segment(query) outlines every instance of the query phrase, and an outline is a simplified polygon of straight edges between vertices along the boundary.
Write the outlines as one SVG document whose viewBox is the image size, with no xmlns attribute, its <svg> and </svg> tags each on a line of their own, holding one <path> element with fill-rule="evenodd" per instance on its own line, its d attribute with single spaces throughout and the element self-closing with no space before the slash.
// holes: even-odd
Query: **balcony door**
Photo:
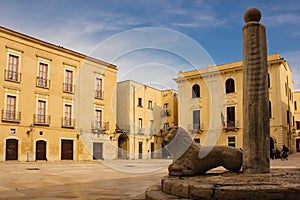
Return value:
<svg viewBox="0 0 300 200">
<path fill-rule="evenodd" d="M 18 56 L 12 55 L 10 53 L 9 57 L 8 68 L 8 75 L 7 79 L 10 80 L 14 81 L 18 81 L 18 70 L 19 62 L 19 58 Z"/>
<path fill-rule="evenodd" d="M 194 110 L 193 113 L 193 128 L 192 126 L 193 130 L 199 130 L 200 128 L 200 110 Z"/>
<path fill-rule="evenodd" d="M 9 120 L 15 120 L 16 118 L 16 98 L 17 97 L 8 95 L 7 98 L 6 113 L 6 119 Z"/>
<path fill-rule="evenodd" d="M 236 123 L 235 125 L 235 107 L 233 106 L 229 107 L 227 107 L 227 126 L 228 128 L 233 127 L 235 127 Z"/>
<path fill-rule="evenodd" d="M 46 101 L 39 100 L 38 102 L 38 106 L 37 121 L 39 123 L 46 123 Z"/>
<path fill-rule="evenodd" d="M 72 124 L 71 117 L 72 119 L 72 106 L 70 105 L 65 105 L 64 121 L 64 125 L 67 126 L 71 126 Z"/>
<path fill-rule="evenodd" d="M 48 73 L 48 65 L 43 63 L 40 63 L 39 66 L 38 84 L 38 86 L 43 87 L 48 87 L 47 81 Z"/>
</svg>

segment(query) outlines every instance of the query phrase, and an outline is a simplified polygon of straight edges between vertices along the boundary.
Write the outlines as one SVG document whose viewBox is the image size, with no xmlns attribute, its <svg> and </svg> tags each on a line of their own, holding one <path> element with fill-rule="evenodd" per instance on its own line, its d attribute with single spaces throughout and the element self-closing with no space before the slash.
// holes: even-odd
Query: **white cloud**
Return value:
<svg viewBox="0 0 300 200">
<path fill-rule="evenodd" d="M 276 13 L 276 15 L 270 16 L 265 17 L 264 20 L 265 20 L 267 25 L 270 26 L 279 26 L 283 24 L 299 24 L 300 19 L 300 15 L 297 13 Z"/>
</svg>

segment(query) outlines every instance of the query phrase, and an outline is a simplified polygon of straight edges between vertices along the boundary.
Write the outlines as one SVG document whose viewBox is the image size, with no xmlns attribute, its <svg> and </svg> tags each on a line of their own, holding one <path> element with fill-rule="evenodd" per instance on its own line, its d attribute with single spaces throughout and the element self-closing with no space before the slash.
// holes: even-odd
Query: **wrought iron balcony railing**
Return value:
<svg viewBox="0 0 300 200">
<path fill-rule="evenodd" d="M 164 117 L 171 116 L 171 111 L 169 109 L 165 109 L 167 110 L 163 110 L 161 113 L 161 116 Z"/>
<path fill-rule="evenodd" d="M 145 133 L 145 128 L 139 127 L 137 129 L 137 134 L 140 135 L 144 135 Z"/>
<path fill-rule="evenodd" d="M 34 125 L 38 125 L 49 126 L 50 124 L 51 117 L 47 115 L 34 114 L 33 118 L 35 119 L 33 121 Z"/>
<path fill-rule="evenodd" d="M 5 79 L 6 81 L 19 82 L 21 81 L 21 73 L 15 71 L 9 70 L 5 70 Z"/>
<path fill-rule="evenodd" d="M 75 89 L 75 86 L 72 84 L 67 83 L 63 83 L 63 91 L 67 93 L 74 93 Z"/>
<path fill-rule="evenodd" d="M 117 132 L 128 133 L 130 132 L 130 125 L 121 124 L 117 124 L 116 126 L 116 130 Z"/>
<path fill-rule="evenodd" d="M 64 117 L 62 119 L 62 127 L 65 128 L 74 128 L 75 126 L 75 119 Z"/>
<path fill-rule="evenodd" d="M 237 131 L 239 128 L 239 121 L 228 121 L 224 124 L 226 125 L 222 128 L 225 129 L 227 131 Z"/>
<path fill-rule="evenodd" d="M 103 133 L 108 130 L 109 130 L 109 122 L 104 122 L 102 125 L 101 121 L 92 121 L 92 123 L 91 128 L 93 133 Z"/>
<path fill-rule="evenodd" d="M 196 132 L 202 132 L 204 129 L 204 124 L 202 123 L 198 123 L 200 124 L 189 124 L 188 127 L 187 127 L 189 131 Z"/>
<path fill-rule="evenodd" d="M 95 90 L 95 98 L 97 99 L 101 99 L 101 101 L 104 97 L 104 92 L 101 90 Z"/>
<path fill-rule="evenodd" d="M 37 77 L 36 80 L 36 85 L 37 87 L 48 88 L 50 87 L 50 80 L 47 79 L 42 77 Z"/>
<path fill-rule="evenodd" d="M 13 111 L 6 110 L 2 110 L 1 117 L 2 121 L 8 122 L 19 123 L 21 119 L 21 112 Z"/>
</svg>

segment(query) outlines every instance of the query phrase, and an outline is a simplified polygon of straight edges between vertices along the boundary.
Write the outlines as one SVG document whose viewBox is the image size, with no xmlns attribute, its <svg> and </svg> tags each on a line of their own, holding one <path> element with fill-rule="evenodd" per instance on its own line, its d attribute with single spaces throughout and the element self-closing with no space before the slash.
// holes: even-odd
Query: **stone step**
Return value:
<svg viewBox="0 0 300 200">
<path fill-rule="evenodd" d="M 161 186 L 159 185 L 153 185 L 155 186 L 151 186 L 147 189 L 145 195 L 146 193 L 146 200 L 179 200 L 177 199 L 183 200 L 187 200 L 187 198 L 183 198 L 176 196 L 170 195 L 163 192 Z"/>
</svg>

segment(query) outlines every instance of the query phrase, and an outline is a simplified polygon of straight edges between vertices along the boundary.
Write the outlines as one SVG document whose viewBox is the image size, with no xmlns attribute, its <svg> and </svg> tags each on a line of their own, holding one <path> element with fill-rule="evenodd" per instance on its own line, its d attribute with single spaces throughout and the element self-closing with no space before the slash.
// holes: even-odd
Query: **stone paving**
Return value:
<svg viewBox="0 0 300 200">
<path fill-rule="evenodd" d="M 78 162 L 68 161 L 52 163 L 53 162 L 0 162 L 0 199 L 144 199 L 145 190 L 150 186 L 160 184 L 161 179 L 168 174 L 167 167 L 171 162 L 171 160 L 162 160 L 156 159 L 154 160 L 112 160 L 102 161 Z M 300 153 L 291 154 L 288 161 L 275 160 L 271 160 L 271 168 L 295 168 L 300 169 Z M 222 168 L 218 168 L 214 171 L 220 171 L 225 170 Z"/>
</svg>

